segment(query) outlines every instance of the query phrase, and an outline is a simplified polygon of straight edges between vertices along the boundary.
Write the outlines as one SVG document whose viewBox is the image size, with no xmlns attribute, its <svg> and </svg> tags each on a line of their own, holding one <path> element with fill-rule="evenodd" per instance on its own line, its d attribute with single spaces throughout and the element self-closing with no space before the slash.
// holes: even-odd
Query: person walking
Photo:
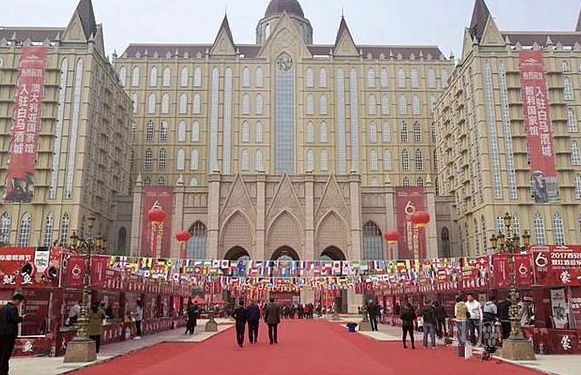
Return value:
<svg viewBox="0 0 581 375">
<path fill-rule="evenodd" d="M 140 299 L 136 300 L 136 305 L 135 309 L 133 313 L 133 317 L 135 322 L 136 328 L 136 335 L 134 339 L 139 340 L 141 339 L 142 333 L 143 310 L 143 305 Z"/>
<path fill-rule="evenodd" d="M 445 335 L 447 331 L 446 326 L 446 321 L 447 315 L 445 310 L 443 306 L 437 302 L 435 302 L 434 305 L 436 316 L 436 324 L 437 322 L 436 328 L 437 334 L 440 339 Z"/>
<path fill-rule="evenodd" d="M 15 293 L 10 301 L 5 305 L 0 308 L 0 375 L 9 375 L 9 361 L 12 355 L 18 333 L 18 324 L 22 322 L 25 315 L 21 316 L 20 317 L 18 309 L 24 300 L 23 294 Z"/>
<path fill-rule="evenodd" d="M 467 300 L 466 304 L 468 311 L 468 328 L 471 341 L 474 346 L 480 341 L 481 331 L 482 307 L 481 303 L 479 301 L 475 300 L 473 294 L 467 294 Z"/>
<path fill-rule="evenodd" d="M 104 311 L 100 306 L 99 302 L 93 302 L 89 311 L 88 316 L 88 324 L 87 329 L 89 338 L 95 341 L 95 345 L 96 353 L 99 353 L 100 349 L 101 341 L 101 337 L 103 333 L 103 320 L 106 319 L 106 315 Z"/>
<path fill-rule="evenodd" d="M 185 333 L 187 336 L 188 332 L 191 336 L 195 333 L 195 329 L 197 325 L 197 319 L 199 315 L 199 307 L 196 302 L 192 304 L 190 300 L 190 302 L 188 305 L 187 312 L 187 317 L 188 319 L 186 325 L 186 331 Z"/>
<path fill-rule="evenodd" d="M 507 339 L 510 335 L 511 331 L 511 326 L 509 316 L 509 311 L 511 303 L 508 299 L 504 298 L 498 302 L 497 309 L 497 316 L 500 321 L 501 327 L 501 334 L 503 340 Z"/>
<path fill-rule="evenodd" d="M 265 309 L 264 318 L 265 322 L 268 326 L 269 336 L 270 345 L 274 344 L 278 344 L 278 335 L 277 337 L 278 329 L 278 325 L 280 322 L 280 314 L 281 314 L 279 306 L 274 302 L 274 298 L 271 297 L 268 304 Z"/>
<path fill-rule="evenodd" d="M 456 297 L 455 314 L 457 328 L 458 342 L 460 346 L 466 346 L 466 330 L 467 318 L 468 310 L 466 304 L 461 296 Z"/>
<path fill-rule="evenodd" d="M 409 333 L 412 349 L 415 349 L 414 336 L 414 321 L 416 320 L 416 316 L 413 308 L 410 303 L 407 303 L 401 311 L 400 318 L 402 321 L 402 337 L 403 347 L 407 348 L 406 342 L 407 334 Z"/>
<path fill-rule="evenodd" d="M 369 300 L 368 304 L 367 305 L 367 311 L 372 331 L 378 331 L 378 324 L 377 319 L 378 315 L 377 314 L 378 309 L 379 309 L 377 305 L 373 300 Z"/>
<path fill-rule="evenodd" d="M 248 328 L 249 340 L 251 344 L 256 343 L 258 338 L 259 326 L 260 318 L 261 314 L 260 313 L 260 309 L 253 299 L 247 309 L 248 321 Z"/>
<path fill-rule="evenodd" d="M 435 338 L 436 334 L 436 327 L 437 321 L 435 308 L 430 301 L 426 301 L 426 303 L 423 307 L 421 312 L 423 321 L 423 344 L 424 348 L 428 348 L 428 336 L 430 337 L 431 345 L 434 350 L 436 347 L 436 342 Z"/>
<path fill-rule="evenodd" d="M 232 315 L 236 322 L 235 324 L 236 332 L 236 336 L 238 345 L 242 348 L 244 343 L 244 338 L 245 328 L 248 317 L 247 310 L 244 308 L 243 301 L 240 301 L 238 307 L 234 311 Z"/>
<path fill-rule="evenodd" d="M 491 296 L 485 304 L 483 308 L 482 340 L 484 348 L 483 360 L 488 360 L 492 354 L 496 351 L 496 346 L 498 338 L 496 327 L 497 319 L 498 314 L 497 313 L 496 296 Z"/>
</svg>

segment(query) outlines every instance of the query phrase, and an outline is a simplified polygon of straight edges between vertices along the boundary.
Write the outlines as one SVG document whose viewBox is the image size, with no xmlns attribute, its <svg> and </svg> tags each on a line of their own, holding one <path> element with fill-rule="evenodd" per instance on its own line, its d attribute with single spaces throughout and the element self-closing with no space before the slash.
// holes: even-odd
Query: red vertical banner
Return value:
<svg viewBox="0 0 581 375">
<path fill-rule="evenodd" d="M 142 244 L 141 242 L 142 255 L 152 255 L 155 247 L 157 256 L 161 258 L 168 258 L 170 255 L 171 233 L 171 226 L 173 206 L 173 187 L 145 187 L 142 200 L 142 210 L 143 214 L 142 229 Z M 167 214 L 165 222 L 163 224 L 163 230 L 161 242 L 161 249 L 157 249 L 157 235 L 152 230 L 152 226 L 148 219 L 147 213 L 157 202 L 161 208 Z M 154 236 L 152 239 L 152 233 Z"/>
<path fill-rule="evenodd" d="M 411 220 L 411 215 L 417 211 L 425 211 L 424 194 L 424 189 L 421 187 L 398 187 L 396 190 L 396 198 L 398 231 L 400 234 L 400 239 L 398 245 L 398 259 L 419 259 L 420 255 L 420 246 L 423 253 L 426 254 L 425 230 L 416 231 Z"/>
<path fill-rule="evenodd" d="M 23 47 L 19 68 L 19 77 L 17 82 L 16 101 L 13 114 L 12 133 L 9 148 L 9 155 L 7 172 L 5 183 L 4 201 L 8 203 L 16 202 L 23 203 L 31 203 L 34 193 L 34 178 L 40 129 L 41 128 L 42 102 L 44 95 L 44 78 L 46 67 L 46 48 L 41 46 Z"/>
<path fill-rule="evenodd" d="M 558 198 L 558 194 L 555 151 L 553 145 L 553 128 L 550 117 L 548 92 L 547 91 L 542 51 L 521 51 L 519 55 L 521 75 L 521 87 L 525 121 L 525 126 L 527 133 L 530 159 L 532 192 L 537 203 L 545 203 Z"/>
</svg>

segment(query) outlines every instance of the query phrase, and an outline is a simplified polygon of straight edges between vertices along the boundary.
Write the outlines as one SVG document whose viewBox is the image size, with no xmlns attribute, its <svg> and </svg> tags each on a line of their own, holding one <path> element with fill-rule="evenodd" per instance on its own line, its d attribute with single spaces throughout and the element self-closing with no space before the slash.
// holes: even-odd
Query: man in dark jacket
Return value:
<svg viewBox="0 0 581 375">
<path fill-rule="evenodd" d="M 9 361 L 13 351 L 18 333 L 18 324 L 23 321 L 23 317 L 19 316 L 18 308 L 22 303 L 24 299 L 23 295 L 16 292 L 9 303 L 0 308 L 0 375 L 9 375 Z"/>
<path fill-rule="evenodd" d="M 421 311 L 422 316 L 423 320 L 423 345 L 426 349 L 428 345 L 428 334 L 430 337 L 432 349 L 436 347 L 436 342 L 435 338 L 436 334 L 436 327 L 437 321 L 435 308 L 429 300 L 423 307 Z"/>
<path fill-rule="evenodd" d="M 249 340 L 251 344 L 257 342 L 259 328 L 260 314 L 260 308 L 256 305 L 255 301 L 251 301 L 251 303 L 247 309 L 248 320 Z"/>
<path fill-rule="evenodd" d="M 436 326 L 437 336 L 441 339 L 446 332 L 447 332 L 445 322 L 447 315 L 445 309 L 442 305 L 437 302 L 434 303 L 434 304 L 437 322 L 437 328 Z"/>
<path fill-rule="evenodd" d="M 277 335 L 277 328 L 280 321 L 280 309 L 278 305 L 274 303 L 274 299 L 275 298 L 271 297 L 268 304 L 265 309 L 264 316 L 265 323 L 268 325 L 269 331 L 269 337 L 271 346 L 273 343 L 278 344 Z"/>
<path fill-rule="evenodd" d="M 413 308 L 410 303 L 407 303 L 403 309 L 401 309 L 401 313 L 400 318 L 402 321 L 402 335 L 403 347 L 407 349 L 406 340 L 407 334 L 409 333 L 412 349 L 415 349 L 414 334 L 413 336 L 414 328 L 414 323 L 416 320 L 416 316 Z"/>
<path fill-rule="evenodd" d="M 236 322 L 236 332 L 237 342 L 240 347 L 243 347 L 244 339 L 245 327 L 248 317 L 247 311 L 244 307 L 242 301 L 240 301 L 239 305 L 234 311 L 232 315 Z"/>
<path fill-rule="evenodd" d="M 511 303 L 508 299 L 503 299 L 498 302 L 497 309 L 497 316 L 501 323 L 502 338 L 503 340 L 507 339 L 510 335 L 511 331 L 511 326 L 509 318 L 509 310 Z"/>
<path fill-rule="evenodd" d="M 367 310 L 372 331 L 378 331 L 378 317 L 380 314 L 380 309 L 379 305 L 374 302 L 373 300 L 369 300 L 369 302 L 367 306 Z"/>
</svg>

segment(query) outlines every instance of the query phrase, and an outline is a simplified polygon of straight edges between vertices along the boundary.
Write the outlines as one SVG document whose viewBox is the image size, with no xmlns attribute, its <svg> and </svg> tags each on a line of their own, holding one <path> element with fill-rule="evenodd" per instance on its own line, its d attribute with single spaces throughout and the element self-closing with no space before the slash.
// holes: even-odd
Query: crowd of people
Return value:
<svg viewBox="0 0 581 375">
<path fill-rule="evenodd" d="M 295 319 L 295 315 L 299 319 L 313 319 L 316 311 L 319 318 L 322 313 L 319 303 L 315 309 L 314 303 L 302 304 L 296 304 L 284 305 L 282 308 L 282 317 L 286 319 Z"/>
</svg>

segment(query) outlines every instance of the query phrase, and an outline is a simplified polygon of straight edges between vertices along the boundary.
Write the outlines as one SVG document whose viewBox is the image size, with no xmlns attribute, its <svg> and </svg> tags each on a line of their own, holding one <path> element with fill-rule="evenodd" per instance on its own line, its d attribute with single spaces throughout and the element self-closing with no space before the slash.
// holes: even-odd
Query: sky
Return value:
<svg viewBox="0 0 581 375">
<path fill-rule="evenodd" d="M 474 0 L 299 0 L 306 16 L 313 26 L 315 43 L 330 44 L 334 43 L 342 12 L 344 14 L 356 44 L 395 45 L 438 45 L 447 56 L 452 52 L 458 57 L 461 53 L 463 31 L 470 21 Z M 129 43 L 212 43 L 225 12 L 228 16 L 235 43 L 255 43 L 255 26 L 263 15 L 270 0 L 93 0 L 97 22 L 103 24 L 107 54 L 116 50 L 120 56 Z M 575 29 L 581 4 L 581 0 L 486 0 L 500 30 L 534 30 L 570 31 Z M 0 0 L 0 26 L 41 26 L 66 27 L 79 0 Z"/>
</svg>

